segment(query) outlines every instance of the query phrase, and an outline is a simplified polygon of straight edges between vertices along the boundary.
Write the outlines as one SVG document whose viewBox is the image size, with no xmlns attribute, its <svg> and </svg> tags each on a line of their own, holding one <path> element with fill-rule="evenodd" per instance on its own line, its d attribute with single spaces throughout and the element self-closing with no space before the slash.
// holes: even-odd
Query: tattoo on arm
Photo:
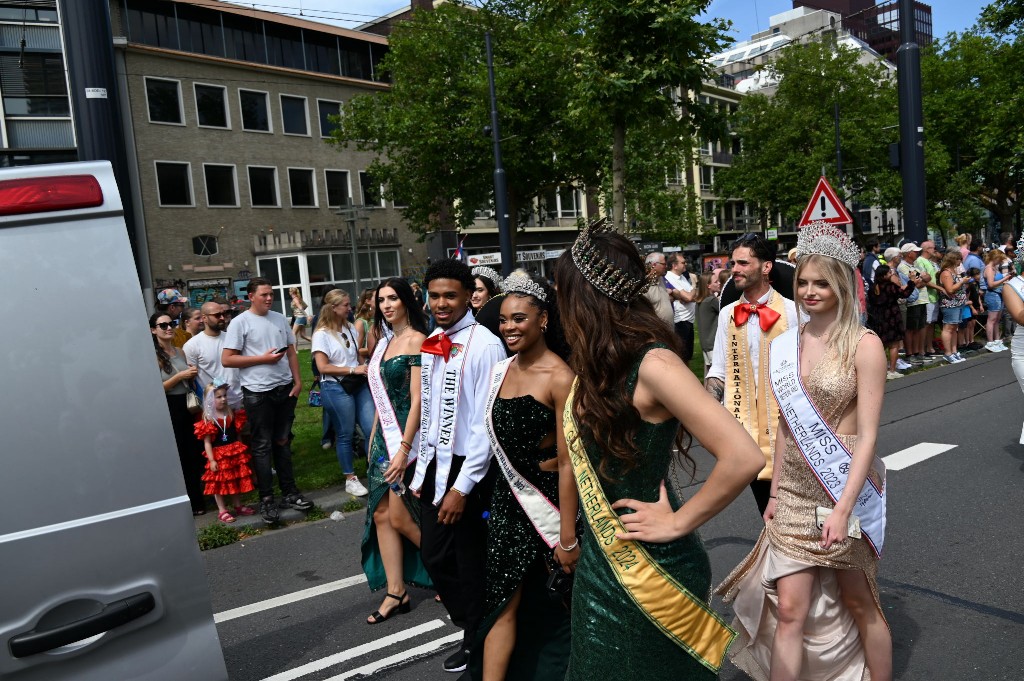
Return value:
<svg viewBox="0 0 1024 681">
<path fill-rule="evenodd" d="M 705 381 L 705 388 L 718 402 L 722 403 L 724 399 L 724 380 L 717 378 L 707 378 Z"/>
</svg>

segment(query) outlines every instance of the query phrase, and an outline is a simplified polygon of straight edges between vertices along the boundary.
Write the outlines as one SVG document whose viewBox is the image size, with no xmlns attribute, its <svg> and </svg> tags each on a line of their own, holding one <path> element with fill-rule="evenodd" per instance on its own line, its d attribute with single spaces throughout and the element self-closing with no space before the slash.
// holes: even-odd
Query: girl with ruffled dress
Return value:
<svg viewBox="0 0 1024 681">
<path fill-rule="evenodd" d="M 205 484 L 204 494 L 213 495 L 219 512 L 218 519 L 226 523 L 234 523 L 237 515 L 252 515 L 256 512 L 250 506 L 240 504 L 240 495 L 253 490 L 251 460 L 248 446 L 239 440 L 239 433 L 247 420 L 245 410 L 232 411 L 228 405 L 228 384 L 220 379 L 215 379 L 205 390 L 203 418 L 196 422 L 194 429 L 196 437 L 203 441 L 207 465 L 202 480 Z M 230 502 L 235 513 L 228 510 L 226 500 Z"/>
</svg>

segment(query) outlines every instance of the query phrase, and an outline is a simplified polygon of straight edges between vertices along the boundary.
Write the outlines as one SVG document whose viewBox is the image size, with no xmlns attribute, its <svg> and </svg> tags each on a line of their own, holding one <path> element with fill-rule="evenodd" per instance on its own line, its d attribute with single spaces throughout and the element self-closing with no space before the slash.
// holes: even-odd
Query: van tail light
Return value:
<svg viewBox="0 0 1024 681">
<path fill-rule="evenodd" d="M 0 181 L 0 216 L 5 216 L 97 207 L 103 205 L 103 193 L 98 181 L 92 175 L 70 175 L 62 176 L 32 178 Z"/>
</svg>

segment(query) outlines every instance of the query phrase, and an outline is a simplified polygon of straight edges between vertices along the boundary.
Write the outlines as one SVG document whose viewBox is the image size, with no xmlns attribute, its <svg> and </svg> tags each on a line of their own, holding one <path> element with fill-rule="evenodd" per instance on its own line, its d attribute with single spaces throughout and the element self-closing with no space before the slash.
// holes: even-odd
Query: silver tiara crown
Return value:
<svg viewBox="0 0 1024 681">
<path fill-rule="evenodd" d="M 1015 260 L 1024 262 L 1024 234 L 1023 232 L 1021 238 L 1017 241 L 1015 253 Z"/>
<path fill-rule="evenodd" d="M 530 276 L 525 273 L 520 271 L 515 271 L 505 278 L 501 288 L 506 294 L 513 293 L 532 296 L 543 302 L 547 302 L 547 296 L 542 287 L 532 280 Z"/>
<path fill-rule="evenodd" d="M 845 231 L 823 222 L 815 222 L 800 230 L 797 239 L 797 257 L 808 255 L 820 255 L 836 259 L 848 265 L 852 268 L 856 268 L 860 259 L 859 249 L 851 240 Z"/>
<path fill-rule="evenodd" d="M 483 277 L 489 279 L 495 286 L 498 292 L 502 292 L 502 278 L 496 271 L 489 267 L 483 266 L 477 266 L 471 270 L 471 274 L 475 277 Z"/>
<path fill-rule="evenodd" d="M 582 228 L 571 249 L 573 262 L 587 281 L 608 297 L 618 302 L 628 304 L 643 294 L 653 282 L 656 276 L 649 264 L 645 276 L 638 276 L 626 271 L 607 259 L 598 247 L 593 242 L 592 235 L 615 231 L 606 217 L 596 222 Z"/>
</svg>

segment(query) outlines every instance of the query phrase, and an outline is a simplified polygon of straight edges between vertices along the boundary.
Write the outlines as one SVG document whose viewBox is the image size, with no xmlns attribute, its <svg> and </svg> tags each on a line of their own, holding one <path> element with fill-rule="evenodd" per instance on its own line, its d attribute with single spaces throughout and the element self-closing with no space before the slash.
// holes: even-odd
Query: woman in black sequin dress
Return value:
<svg viewBox="0 0 1024 681">
<path fill-rule="evenodd" d="M 493 681 L 520 679 L 560 681 L 564 677 L 570 648 L 570 622 L 567 607 L 547 590 L 548 564 L 552 554 L 560 570 L 571 574 L 579 555 L 575 526 L 578 502 L 560 419 L 574 376 L 564 361 L 546 346 L 543 335 L 548 323 L 547 293 L 525 275 L 512 274 L 505 282 L 507 294 L 501 306 L 499 329 L 509 349 L 517 355 L 496 367 L 488 403 L 487 423 L 500 470 L 493 495 L 489 520 L 486 606 L 489 613 L 482 624 L 476 645 L 472 648 L 469 678 Z"/>
</svg>

